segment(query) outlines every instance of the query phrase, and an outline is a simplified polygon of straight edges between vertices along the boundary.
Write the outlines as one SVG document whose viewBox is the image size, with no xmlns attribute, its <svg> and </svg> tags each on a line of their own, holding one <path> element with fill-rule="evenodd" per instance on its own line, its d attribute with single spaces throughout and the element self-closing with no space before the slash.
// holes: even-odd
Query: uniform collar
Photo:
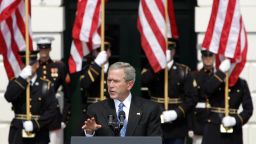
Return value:
<svg viewBox="0 0 256 144">
<path fill-rule="evenodd" d="M 212 74 L 214 72 L 214 68 L 210 68 L 210 69 L 204 67 L 202 68 L 203 72 L 204 72 L 208 74 Z"/>
<path fill-rule="evenodd" d="M 52 63 L 53 62 L 51 58 L 50 58 L 45 62 L 41 62 L 43 61 L 39 60 L 40 65 L 47 65 L 48 63 Z"/>
</svg>

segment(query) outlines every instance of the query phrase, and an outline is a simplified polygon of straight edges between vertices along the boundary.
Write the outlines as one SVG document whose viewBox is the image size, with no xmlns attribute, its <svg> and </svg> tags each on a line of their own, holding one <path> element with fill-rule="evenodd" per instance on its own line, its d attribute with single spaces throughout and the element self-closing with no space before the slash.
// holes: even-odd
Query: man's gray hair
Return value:
<svg viewBox="0 0 256 144">
<path fill-rule="evenodd" d="M 135 82 L 136 73 L 135 68 L 128 63 L 122 62 L 117 62 L 113 64 L 109 67 L 109 70 L 119 69 L 123 69 L 125 74 L 125 78 L 124 78 L 126 82 L 133 80 Z"/>
</svg>

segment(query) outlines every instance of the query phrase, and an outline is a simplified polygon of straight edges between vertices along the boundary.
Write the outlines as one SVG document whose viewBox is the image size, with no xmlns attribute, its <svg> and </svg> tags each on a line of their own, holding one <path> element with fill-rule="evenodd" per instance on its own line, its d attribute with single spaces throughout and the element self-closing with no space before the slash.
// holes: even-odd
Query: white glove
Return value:
<svg viewBox="0 0 256 144">
<path fill-rule="evenodd" d="M 177 113 L 173 110 L 168 110 L 170 111 L 165 111 L 162 113 L 164 121 L 165 122 L 171 122 L 177 119 Z"/>
<path fill-rule="evenodd" d="M 32 132 L 33 130 L 33 125 L 32 121 L 24 121 L 23 124 L 23 128 L 24 128 L 26 132 Z"/>
<path fill-rule="evenodd" d="M 23 69 L 19 75 L 20 76 L 24 79 L 26 79 L 30 76 L 32 75 L 32 67 L 29 65 L 28 65 L 24 68 Z"/>
<path fill-rule="evenodd" d="M 194 136 L 194 131 L 190 130 L 188 132 L 188 136 L 191 138 L 195 137 Z"/>
<path fill-rule="evenodd" d="M 61 127 L 62 129 L 66 128 L 66 124 L 63 122 L 61 122 Z"/>
<path fill-rule="evenodd" d="M 97 56 L 94 61 L 96 64 L 100 66 L 106 62 L 108 57 L 106 51 L 101 51 Z"/>
<path fill-rule="evenodd" d="M 223 60 L 219 67 L 219 70 L 225 73 L 226 72 L 230 69 L 231 65 L 231 63 L 229 59 L 225 59 L 224 62 Z"/>
<path fill-rule="evenodd" d="M 224 127 L 232 127 L 236 125 L 236 119 L 234 117 L 230 116 L 226 116 L 222 119 L 222 123 Z"/>
<path fill-rule="evenodd" d="M 166 59 L 167 63 L 172 60 L 171 50 L 166 50 Z"/>
<path fill-rule="evenodd" d="M 109 64 L 108 61 L 105 65 L 104 63 L 104 73 L 107 73 L 108 71 Z"/>
</svg>

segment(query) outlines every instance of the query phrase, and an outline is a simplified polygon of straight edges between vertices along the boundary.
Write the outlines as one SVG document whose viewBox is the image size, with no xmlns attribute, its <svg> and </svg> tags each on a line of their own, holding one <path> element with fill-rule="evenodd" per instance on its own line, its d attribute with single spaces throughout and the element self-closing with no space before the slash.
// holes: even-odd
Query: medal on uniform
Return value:
<svg viewBox="0 0 256 144">
<path fill-rule="evenodd" d="M 58 68 L 51 68 L 51 77 L 55 80 L 58 76 Z"/>
</svg>

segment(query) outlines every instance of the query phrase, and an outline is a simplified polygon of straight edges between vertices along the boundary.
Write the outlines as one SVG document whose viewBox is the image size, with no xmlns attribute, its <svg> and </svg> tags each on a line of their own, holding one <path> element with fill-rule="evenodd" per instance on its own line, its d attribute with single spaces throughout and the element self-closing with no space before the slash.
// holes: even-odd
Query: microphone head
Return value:
<svg viewBox="0 0 256 144">
<path fill-rule="evenodd" d="M 118 117 L 121 121 L 122 118 L 124 121 L 125 117 L 125 112 L 124 111 L 120 111 Z"/>
<path fill-rule="evenodd" d="M 112 125 L 114 122 L 114 116 L 112 115 L 108 115 L 108 125 Z"/>
</svg>

